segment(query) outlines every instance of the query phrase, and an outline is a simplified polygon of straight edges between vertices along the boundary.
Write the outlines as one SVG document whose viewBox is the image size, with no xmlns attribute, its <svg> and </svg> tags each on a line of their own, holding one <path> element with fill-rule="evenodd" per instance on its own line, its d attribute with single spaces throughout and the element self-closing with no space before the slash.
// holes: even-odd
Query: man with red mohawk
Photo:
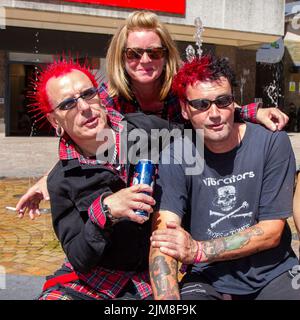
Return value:
<svg viewBox="0 0 300 320">
<path fill-rule="evenodd" d="M 150 234 L 150 222 L 133 212 L 137 209 L 144 210 L 151 214 L 155 202 L 151 195 L 152 187 L 142 184 L 126 187 L 127 171 L 124 165 L 119 165 L 119 146 L 123 116 L 114 110 L 107 110 L 102 106 L 98 94 L 97 81 L 87 67 L 71 60 L 63 60 L 52 63 L 40 73 L 31 93 L 32 107 L 47 118 L 60 138 L 59 147 L 59 161 L 49 174 L 47 181 L 51 202 L 51 210 L 54 230 L 66 255 L 66 260 L 61 269 L 48 279 L 44 286 L 40 299 L 44 300 L 89 299 L 145 299 L 152 295 L 148 274 L 148 253 Z M 141 128 L 145 115 L 137 114 L 131 121 L 128 114 L 128 130 L 135 125 Z M 144 127 L 145 130 L 155 128 L 161 119 L 152 117 L 146 119 L 150 128 Z M 107 151 L 107 161 L 100 157 Z M 101 132 L 103 139 L 98 139 Z"/>
<path fill-rule="evenodd" d="M 171 164 L 163 164 L 159 165 L 159 177 L 155 191 L 157 210 L 153 215 L 153 223 L 154 229 L 150 254 L 150 273 L 154 299 L 237 300 L 300 299 L 300 292 L 297 288 L 297 269 L 298 261 L 291 247 L 291 233 L 286 220 L 292 213 L 292 202 L 295 168 L 295 159 L 288 136 L 285 132 L 271 132 L 258 125 L 234 121 L 234 75 L 226 60 L 209 56 L 205 56 L 185 64 L 174 78 L 173 88 L 180 100 L 183 117 L 191 122 L 194 131 L 191 139 L 177 140 L 162 152 L 162 163 L 165 156 L 171 157 Z M 187 173 L 190 165 L 185 150 L 192 150 L 198 157 L 198 169 Z M 180 285 L 178 285 L 177 266 L 179 260 L 187 267 L 187 271 Z M 204 137 L 204 153 L 200 153 L 195 142 L 199 131 Z M 183 221 L 185 229 L 180 225 Z"/>
</svg>

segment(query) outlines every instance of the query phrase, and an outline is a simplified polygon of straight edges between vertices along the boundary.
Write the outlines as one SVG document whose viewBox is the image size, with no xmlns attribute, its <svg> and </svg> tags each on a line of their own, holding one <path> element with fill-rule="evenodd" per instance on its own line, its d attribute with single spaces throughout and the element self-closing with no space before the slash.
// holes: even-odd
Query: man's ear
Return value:
<svg viewBox="0 0 300 320">
<path fill-rule="evenodd" d="M 185 120 L 189 120 L 189 116 L 188 115 L 186 103 L 182 101 L 180 101 L 181 111 L 181 113 L 183 117 Z"/>
<path fill-rule="evenodd" d="M 60 125 L 59 124 L 57 120 L 53 114 L 54 113 L 48 113 L 46 116 L 48 120 L 55 129 L 58 129 L 56 128 Z"/>
</svg>

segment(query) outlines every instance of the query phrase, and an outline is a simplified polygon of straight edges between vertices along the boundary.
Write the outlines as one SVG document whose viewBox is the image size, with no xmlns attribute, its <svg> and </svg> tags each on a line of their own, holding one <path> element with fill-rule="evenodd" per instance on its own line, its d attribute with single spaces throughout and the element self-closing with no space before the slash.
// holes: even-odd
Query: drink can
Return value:
<svg viewBox="0 0 300 320">
<path fill-rule="evenodd" d="M 142 159 L 138 161 L 138 162 L 135 166 L 133 176 L 131 181 L 131 185 L 142 184 L 147 184 L 151 186 L 152 188 L 154 187 L 156 171 L 156 165 L 151 162 L 151 160 L 146 159 Z M 148 212 L 141 210 L 136 210 L 135 213 L 142 216 L 147 217 L 148 217 Z"/>
</svg>

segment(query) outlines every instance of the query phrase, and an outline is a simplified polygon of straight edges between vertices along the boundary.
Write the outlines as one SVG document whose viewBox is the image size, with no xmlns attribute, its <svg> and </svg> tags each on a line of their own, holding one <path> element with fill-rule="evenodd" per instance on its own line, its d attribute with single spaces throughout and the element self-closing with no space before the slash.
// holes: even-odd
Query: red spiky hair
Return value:
<svg viewBox="0 0 300 320">
<path fill-rule="evenodd" d="M 174 94 L 182 101 L 186 99 L 186 90 L 187 86 L 192 85 L 198 81 L 216 81 L 223 77 L 227 78 L 232 88 L 236 85 L 235 75 L 233 71 L 230 67 L 227 58 L 218 58 L 214 56 L 210 55 L 206 55 L 199 58 L 194 58 L 191 62 L 187 62 L 183 65 L 175 76 L 173 80 L 172 89 Z"/>
<path fill-rule="evenodd" d="M 64 57 L 60 59 L 54 59 L 54 61 L 36 72 L 35 79 L 31 79 L 30 84 L 30 89 L 27 93 L 27 96 L 30 100 L 29 109 L 30 107 L 30 112 L 34 113 L 35 122 L 38 122 L 45 118 L 46 115 L 52 111 L 52 108 L 49 102 L 48 96 L 46 91 L 46 87 L 49 80 L 54 77 L 57 78 L 64 75 L 68 74 L 74 70 L 78 70 L 84 73 L 91 81 L 94 87 L 98 88 L 98 83 L 95 76 L 93 74 L 90 67 L 87 62 L 87 59 L 85 59 L 84 63 L 80 63 L 77 58 L 76 62 L 72 57 L 68 58 Z"/>
</svg>

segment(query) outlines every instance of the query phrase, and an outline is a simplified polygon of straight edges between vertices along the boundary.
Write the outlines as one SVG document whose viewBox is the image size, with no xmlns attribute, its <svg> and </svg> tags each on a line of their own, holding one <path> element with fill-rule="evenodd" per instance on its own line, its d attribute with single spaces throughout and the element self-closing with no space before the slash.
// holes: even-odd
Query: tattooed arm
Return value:
<svg viewBox="0 0 300 320">
<path fill-rule="evenodd" d="M 159 248 L 150 247 L 149 263 L 149 267 L 150 277 L 153 293 L 154 300 L 179 300 L 180 298 L 179 290 L 178 285 L 178 280 L 177 276 L 178 264 L 177 260 L 161 252 Z M 152 230 L 156 230 L 165 229 L 167 221 L 176 221 L 176 223 L 180 224 L 180 218 L 172 212 L 166 211 L 162 211 L 153 213 L 153 219 Z"/>
<path fill-rule="evenodd" d="M 199 247 L 197 241 L 192 239 L 189 233 L 188 233 L 175 221 L 165 223 L 167 228 L 154 231 L 151 238 L 153 248 L 159 249 L 163 253 L 168 255 L 186 264 L 192 264 L 195 259 L 195 246 L 202 250 L 201 258 L 201 262 L 211 262 L 238 259 L 265 250 L 275 247 L 279 244 L 285 223 L 285 219 L 280 220 L 265 220 L 260 222 L 253 226 L 229 236 L 200 242 Z"/>
</svg>

